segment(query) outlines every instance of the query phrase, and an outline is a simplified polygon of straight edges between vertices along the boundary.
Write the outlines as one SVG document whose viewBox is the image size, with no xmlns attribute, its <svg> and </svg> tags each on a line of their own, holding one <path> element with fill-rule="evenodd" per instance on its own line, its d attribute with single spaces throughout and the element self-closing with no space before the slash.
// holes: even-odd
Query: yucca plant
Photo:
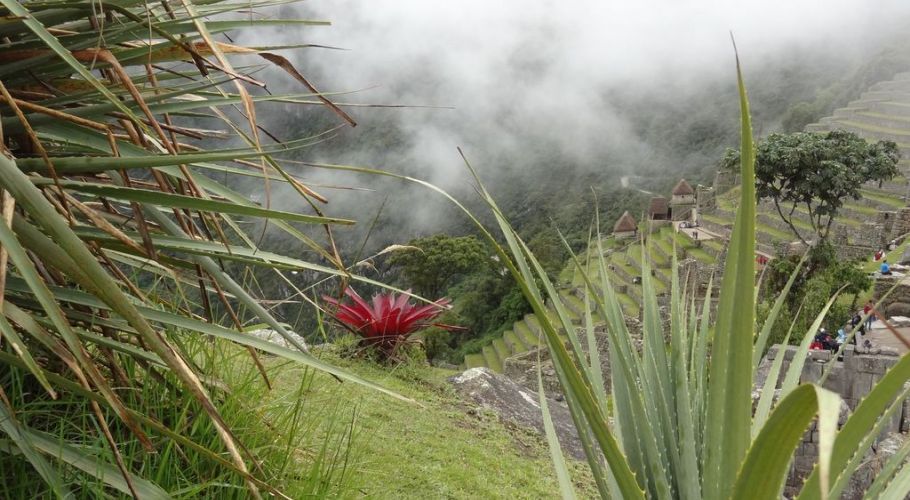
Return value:
<svg viewBox="0 0 910 500">
<path fill-rule="evenodd" d="M 756 325 L 754 150 L 748 102 L 737 57 L 742 120 L 741 199 L 729 245 L 715 318 L 710 317 L 711 285 L 701 308 L 696 308 L 694 297 L 686 295 L 675 271 L 672 278 L 668 333 L 664 330 L 645 248 L 642 255 L 643 341 L 640 352 L 633 343 L 610 280 L 599 235 L 589 247 L 590 263 L 574 262 L 585 277 L 585 327 L 577 333 L 554 285 L 481 184 L 478 191 L 495 214 L 505 245 L 496 245 L 496 238 L 473 219 L 498 252 L 522 288 L 542 327 L 542 343 L 546 344 L 602 498 L 719 498 L 780 499 L 793 453 L 813 419 L 818 433 L 819 461 L 799 493 L 800 499 L 838 498 L 874 440 L 909 393 L 904 385 L 910 378 L 910 356 L 899 361 L 870 392 L 839 430 L 838 424 L 841 402 L 839 396 L 818 386 L 798 383 L 810 341 L 836 297 L 832 298 L 806 334 L 777 392 L 774 387 L 781 375 L 782 355 L 776 358 L 753 413 L 752 391 L 756 370 L 794 274 L 760 331 Z M 872 486 L 873 497 L 904 498 L 910 491 L 910 468 L 901 464 L 910 452 L 910 445 L 890 459 Z M 563 497 L 576 496 L 550 419 L 541 382 L 540 403 Z M 592 316 L 595 311 L 605 318 L 612 375 L 608 382 L 603 377 Z M 567 332 L 568 347 L 557 333 Z"/>
<path fill-rule="evenodd" d="M 376 386 L 321 362 L 307 353 L 307 346 L 242 286 L 224 269 L 263 265 L 292 286 L 281 270 L 300 269 L 353 280 L 331 242 L 331 227 L 353 221 L 323 215 L 320 206 L 326 200 L 281 166 L 271 155 L 305 147 L 322 139 L 319 135 L 280 143 L 263 133 L 256 120 L 257 102 L 314 104 L 331 108 L 342 123 L 354 121 L 319 92 L 283 57 L 262 48 L 236 46 L 221 34 L 233 29 L 288 25 L 303 27 L 325 22 L 261 18 L 256 10 L 285 2 L 167 1 L 121 0 L 110 2 L 0 0 L 0 126 L 3 140 L 0 149 L 0 341 L 0 373 L 27 372 L 39 390 L 33 397 L 76 396 L 88 400 L 95 420 L 85 431 L 104 435 L 111 449 L 114 463 L 87 463 L 74 442 L 45 435 L 32 422 L 41 423 L 40 415 L 19 415 L 9 396 L 0 384 L 0 452 L 24 456 L 58 498 L 72 494 L 64 469 L 97 476 L 112 489 L 138 497 L 162 497 L 168 493 L 133 472 L 134 464 L 123 461 L 116 442 L 125 435 L 154 453 L 153 435 L 181 441 L 181 446 L 197 446 L 174 429 L 130 407 L 125 397 L 153 378 L 176 389 L 175 397 L 188 398 L 201 409 L 196 418 L 209 418 L 223 446 L 207 454 L 245 480 L 249 496 L 258 497 L 263 489 L 280 495 L 255 468 L 256 456 L 235 439 L 209 392 L 213 380 L 182 347 L 185 334 L 222 339 L 244 346 L 258 365 L 258 351 L 280 356 L 329 372 L 338 378 Z M 214 177 L 259 177 L 267 194 L 271 182 L 287 183 L 313 208 L 310 213 L 287 213 L 254 203 Z M 247 235 L 238 218 L 262 218 L 319 257 L 318 263 L 272 253 L 256 246 L 258 235 Z M 300 94 L 280 95 L 249 91 L 265 85 L 251 74 L 258 66 L 234 67 L 232 55 L 253 56 L 289 75 L 301 85 Z M 295 349 L 286 349 L 242 332 L 253 321 L 280 333 Z M 324 228 L 329 240 L 320 245 L 300 225 Z M 134 362 L 130 378 L 122 366 Z M 210 149 L 226 136 L 232 142 Z"/>
</svg>

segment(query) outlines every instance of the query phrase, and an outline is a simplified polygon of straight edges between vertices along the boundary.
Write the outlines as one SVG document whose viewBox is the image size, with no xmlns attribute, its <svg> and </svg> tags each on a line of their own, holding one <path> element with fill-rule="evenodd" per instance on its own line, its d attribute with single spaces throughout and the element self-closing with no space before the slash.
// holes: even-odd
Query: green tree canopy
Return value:
<svg viewBox="0 0 910 500">
<path fill-rule="evenodd" d="M 411 240 L 408 244 L 419 249 L 395 254 L 391 259 L 390 263 L 401 268 L 403 276 L 408 286 L 413 287 L 416 293 L 428 298 L 436 298 L 445 293 L 448 288 L 455 283 L 458 277 L 486 268 L 492 269 L 490 257 L 483 244 L 473 236 L 454 237 L 443 234 Z"/>
<path fill-rule="evenodd" d="M 860 189 L 865 182 L 889 180 L 898 174 L 896 164 L 900 156 L 897 145 L 890 141 L 868 142 L 853 133 L 836 130 L 830 132 L 818 133 L 802 132 L 790 134 L 773 134 L 759 144 L 756 150 L 756 191 L 759 198 L 772 200 L 780 216 L 799 240 L 805 243 L 825 241 L 840 209 L 848 199 L 861 199 Z M 802 206 L 806 210 L 813 234 L 799 230 L 793 222 Z M 721 167 L 738 169 L 740 151 L 728 149 L 721 163 Z"/>
</svg>

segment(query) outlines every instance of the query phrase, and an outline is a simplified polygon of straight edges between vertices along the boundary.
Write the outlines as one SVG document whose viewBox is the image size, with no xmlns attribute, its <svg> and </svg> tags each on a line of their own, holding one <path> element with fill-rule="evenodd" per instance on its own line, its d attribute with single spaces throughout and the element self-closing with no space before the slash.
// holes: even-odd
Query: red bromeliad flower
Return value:
<svg viewBox="0 0 910 500">
<path fill-rule="evenodd" d="M 322 297 L 337 308 L 332 313 L 334 318 L 361 335 L 368 344 L 378 347 L 385 355 L 391 354 L 395 347 L 413 333 L 425 327 L 434 326 L 449 330 L 460 329 L 454 326 L 434 323 L 431 321 L 449 308 L 450 300 L 444 297 L 430 304 L 419 306 L 409 302 L 409 295 L 403 294 L 384 293 L 373 296 L 371 304 L 366 301 L 352 288 L 345 288 L 345 294 L 352 299 L 353 303 L 349 305 L 327 296 Z"/>
</svg>

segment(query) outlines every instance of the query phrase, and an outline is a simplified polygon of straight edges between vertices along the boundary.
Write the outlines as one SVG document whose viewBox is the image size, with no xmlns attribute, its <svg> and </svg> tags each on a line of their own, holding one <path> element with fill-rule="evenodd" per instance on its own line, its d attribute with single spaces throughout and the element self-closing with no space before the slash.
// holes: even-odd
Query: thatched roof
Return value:
<svg viewBox="0 0 910 500">
<path fill-rule="evenodd" d="M 651 198 L 649 207 L 648 211 L 649 217 L 653 219 L 655 216 L 664 217 L 668 215 L 669 211 L 668 204 L 668 200 L 664 197 L 660 196 Z"/>
<path fill-rule="evenodd" d="M 684 179 L 680 179 L 680 180 L 672 190 L 672 196 L 679 196 L 694 195 L 694 190 L 688 182 Z"/>
<path fill-rule="evenodd" d="M 635 220 L 628 211 L 625 211 L 621 217 L 617 221 L 613 228 L 613 232 L 631 232 L 637 230 L 637 225 Z"/>
</svg>

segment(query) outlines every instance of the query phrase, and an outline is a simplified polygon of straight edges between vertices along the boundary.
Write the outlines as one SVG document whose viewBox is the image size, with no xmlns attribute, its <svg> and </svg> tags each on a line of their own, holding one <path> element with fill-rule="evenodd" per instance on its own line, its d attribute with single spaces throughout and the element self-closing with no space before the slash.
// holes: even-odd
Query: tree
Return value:
<svg viewBox="0 0 910 500">
<path fill-rule="evenodd" d="M 433 236 L 411 240 L 408 244 L 420 250 L 396 253 L 389 262 L 394 266 L 400 266 L 404 277 L 408 285 L 414 288 L 417 293 L 428 298 L 434 298 L 443 294 L 454 283 L 456 278 L 489 266 L 492 262 L 483 244 L 473 236 L 454 237 L 443 234 L 438 234 Z"/>
<path fill-rule="evenodd" d="M 780 216 L 799 240 L 806 244 L 825 241 L 840 210 L 848 198 L 861 199 L 860 187 L 867 182 L 888 180 L 899 174 L 896 165 L 900 155 L 896 144 L 890 141 L 868 142 L 853 133 L 837 130 L 823 133 L 802 132 L 790 134 L 773 134 L 759 144 L 756 150 L 756 191 L 759 199 L 771 199 Z M 738 168 L 739 151 L 728 149 L 720 165 L 725 168 Z M 812 234 L 804 234 L 796 227 L 795 218 L 808 217 Z M 797 213 L 800 208 L 805 208 L 805 214 Z"/>
</svg>

